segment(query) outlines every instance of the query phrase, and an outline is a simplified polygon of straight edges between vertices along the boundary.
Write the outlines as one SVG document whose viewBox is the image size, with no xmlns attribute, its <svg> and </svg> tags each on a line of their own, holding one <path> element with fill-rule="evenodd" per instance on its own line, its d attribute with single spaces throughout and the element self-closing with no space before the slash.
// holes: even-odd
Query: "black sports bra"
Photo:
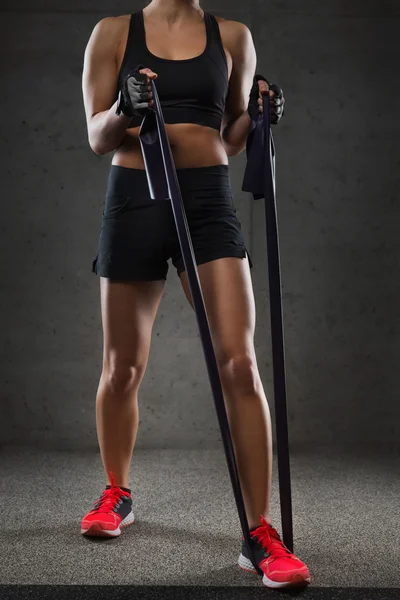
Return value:
<svg viewBox="0 0 400 600">
<path fill-rule="evenodd" d="M 228 88 L 228 66 L 220 34 L 218 22 L 213 15 L 204 11 L 204 19 L 207 36 L 207 42 L 206 47 L 202 54 L 193 58 L 180 60 L 171 60 L 158 57 L 152 54 L 146 46 L 143 14 L 142 10 L 131 15 L 130 26 L 125 53 L 118 77 L 118 92 L 124 79 L 138 64 L 142 64 L 156 72 L 158 76 L 155 82 L 164 117 L 165 123 L 194 123 L 214 128 L 220 130 Z M 130 127 L 136 127 L 141 124 L 142 118 L 133 117 Z"/>
</svg>

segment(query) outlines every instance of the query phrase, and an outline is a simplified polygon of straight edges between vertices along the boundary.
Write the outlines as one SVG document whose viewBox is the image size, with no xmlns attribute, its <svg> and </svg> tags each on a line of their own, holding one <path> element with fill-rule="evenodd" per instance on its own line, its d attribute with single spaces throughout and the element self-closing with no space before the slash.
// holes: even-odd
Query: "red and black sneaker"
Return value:
<svg viewBox="0 0 400 600">
<path fill-rule="evenodd" d="M 133 524 L 135 521 L 132 509 L 132 499 L 130 493 L 114 485 L 114 478 L 111 472 L 111 487 L 104 490 L 98 501 L 82 520 L 81 525 L 81 534 L 89 536 L 112 537 L 118 537 L 121 533 L 121 528 Z"/>
<path fill-rule="evenodd" d="M 261 515 L 261 526 L 251 531 L 252 547 L 254 557 L 264 574 L 263 579 L 263 584 L 270 588 L 279 588 L 299 586 L 304 586 L 311 582 L 309 570 L 305 564 L 286 548 L 276 530 Z M 242 551 L 238 561 L 239 566 L 244 570 L 253 573 L 257 573 L 248 555 L 247 546 L 242 536 Z"/>
</svg>

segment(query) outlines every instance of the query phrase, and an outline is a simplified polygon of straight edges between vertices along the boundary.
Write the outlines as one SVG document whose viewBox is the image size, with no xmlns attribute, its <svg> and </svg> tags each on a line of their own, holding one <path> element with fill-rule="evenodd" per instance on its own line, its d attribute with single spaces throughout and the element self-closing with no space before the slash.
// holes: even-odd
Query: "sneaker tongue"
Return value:
<svg viewBox="0 0 400 600">
<path fill-rule="evenodd" d="M 115 486 L 107 485 L 105 490 L 116 489 L 120 491 L 122 495 L 131 495 L 131 493 L 124 489 L 118 486 Z"/>
</svg>

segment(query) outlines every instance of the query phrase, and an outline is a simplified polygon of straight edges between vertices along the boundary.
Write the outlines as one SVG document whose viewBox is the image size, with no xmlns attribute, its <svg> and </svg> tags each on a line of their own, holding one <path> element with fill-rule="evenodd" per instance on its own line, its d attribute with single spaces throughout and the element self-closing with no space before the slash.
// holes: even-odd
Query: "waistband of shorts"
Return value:
<svg viewBox="0 0 400 600">
<path fill-rule="evenodd" d="M 230 190 L 231 188 L 229 165 L 222 164 L 202 167 L 176 169 L 179 184 L 182 191 L 190 191 L 210 189 L 215 189 Z M 146 171 L 143 169 L 137 169 L 129 168 L 117 165 L 111 165 L 108 181 L 107 190 L 107 195 L 117 194 L 126 195 L 132 195 L 136 193 L 149 193 Z"/>
</svg>

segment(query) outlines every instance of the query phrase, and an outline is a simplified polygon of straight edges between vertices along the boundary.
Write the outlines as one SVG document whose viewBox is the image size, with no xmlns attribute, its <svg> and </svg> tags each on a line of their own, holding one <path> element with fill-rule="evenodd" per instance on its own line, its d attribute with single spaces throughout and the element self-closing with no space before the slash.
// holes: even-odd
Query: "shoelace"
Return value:
<svg viewBox="0 0 400 600">
<path fill-rule="evenodd" d="M 121 496 L 121 492 L 118 487 L 113 487 L 104 491 L 97 502 L 95 503 L 95 507 L 92 512 L 108 512 L 113 510 L 119 502 Z"/>
<path fill-rule="evenodd" d="M 283 543 L 277 531 L 273 527 L 265 525 L 262 525 L 251 533 L 252 537 L 255 537 L 266 551 L 271 554 L 271 558 L 286 557 L 292 554 L 286 547 Z"/>
<path fill-rule="evenodd" d="M 114 486 L 114 477 L 112 472 L 110 472 L 111 476 L 111 488 L 104 490 L 99 499 L 94 505 L 92 512 L 96 513 L 107 512 L 112 511 L 120 501 L 121 497 L 121 491 L 119 487 Z"/>
</svg>

